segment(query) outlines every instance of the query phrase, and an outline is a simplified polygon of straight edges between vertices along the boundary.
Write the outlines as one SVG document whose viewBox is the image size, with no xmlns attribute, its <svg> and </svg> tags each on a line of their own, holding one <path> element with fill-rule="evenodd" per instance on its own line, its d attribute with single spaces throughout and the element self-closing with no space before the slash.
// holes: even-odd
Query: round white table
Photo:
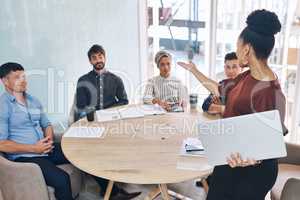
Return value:
<svg viewBox="0 0 300 200">
<path fill-rule="evenodd" d="M 89 122 L 82 120 L 75 123 L 71 126 L 99 126 L 105 128 L 104 137 L 100 138 L 80 138 L 62 137 L 62 148 L 65 155 L 73 165 L 90 174 L 110 180 L 109 184 L 106 191 L 105 200 L 109 198 L 111 191 L 114 182 L 120 182 L 136 184 L 158 184 L 158 190 L 151 192 L 146 199 L 151 199 L 161 193 L 164 199 L 169 199 L 167 185 L 169 183 L 177 183 L 197 178 L 202 178 L 208 176 L 213 169 L 209 166 L 205 157 L 197 156 L 184 156 L 180 155 L 180 151 L 183 140 L 188 137 L 197 137 L 197 121 L 213 119 L 218 117 L 210 116 L 197 111 L 188 111 L 183 113 L 169 113 L 162 115 L 147 116 L 142 118 L 137 118 L 125 119 L 107 122 Z"/>
</svg>

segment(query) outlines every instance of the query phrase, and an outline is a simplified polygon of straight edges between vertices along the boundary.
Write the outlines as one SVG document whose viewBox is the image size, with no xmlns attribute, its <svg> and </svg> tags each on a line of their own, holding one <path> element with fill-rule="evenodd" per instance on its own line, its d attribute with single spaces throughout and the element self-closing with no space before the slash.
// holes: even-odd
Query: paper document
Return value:
<svg viewBox="0 0 300 200">
<path fill-rule="evenodd" d="M 96 111 L 97 119 L 97 121 L 102 122 L 112 121 L 122 119 L 136 118 L 143 117 L 151 115 L 158 115 L 165 114 L 166 112 L 161 106 L 157 105 L 138 105 L 140 106 L 127 107 L 116 110 L 102 110 Z"/>
<path fill-rule="evenodd" d="M 63 136 L 64 137 L 68 137 L 85 138 L 101 138 L 103 135 L 105 128 L 101 127 L 70 127 L 67 131 Z"/>
<path fill-rule="evenodd" d="M 143 117 L 145 116 L 142 109 L 139 107 L 127 107 L 129 108 L 124 108 L 119 110 L 120 115 L 121 119 L 134 118 Z"/>
<path fill-rule="evenodd" d="M 154 105 L 141 105 L 140 107 L 144 114 L 145 115 L 158 115 L 165 114 L 166 112 L 162 107 L 156 104 Z"/>
<path fill-rule="evenodd" d="M 97 112 L 96 110 L 97 121 L 101 122 L 105 122 L 110 121 L 119 120 L 121 118 L 120 115 L 120 114 L 118 110 L 98 110 Z"/>
</svg>

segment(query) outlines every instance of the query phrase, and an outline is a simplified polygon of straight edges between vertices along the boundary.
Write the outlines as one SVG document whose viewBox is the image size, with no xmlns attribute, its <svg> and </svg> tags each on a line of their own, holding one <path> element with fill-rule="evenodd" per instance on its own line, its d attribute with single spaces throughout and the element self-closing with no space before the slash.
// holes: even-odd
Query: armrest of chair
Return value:
<svg viewBox="0 0 300 200">
<path fill-rule="evenodd" d="M 290 178 L 286 183 L 283 189 L 280 200 L 298 200 L 300 195 L 300 179 Z"/>
<path fill-rule="evenodd" d="M 0 179 L 1 191 L 4 199 L 14 200 L 23 199 L 30 199 L 49 200 L 48 192 L 46 184 L 42 174 L 41 170 L 38 165 L 31 163 L 21 163 L 13 162 L 8 160 L 2 156 L 0 156 Z"/>
<path fill-rule="evenodd" d="M 2 194 L 1 189 L 0 190 L 0 200 L 5 200 L 2 198 L 4 198 Z"/>
<path fill-rule="evenodd" d="M 279 163 L 292 164 L 296 165 L 300 165 L 300 145 L 290 143 L 286 143 L 287 153 L 287 157 L 283 158 L 281 158 L 279 159 Z"/>
</svg>

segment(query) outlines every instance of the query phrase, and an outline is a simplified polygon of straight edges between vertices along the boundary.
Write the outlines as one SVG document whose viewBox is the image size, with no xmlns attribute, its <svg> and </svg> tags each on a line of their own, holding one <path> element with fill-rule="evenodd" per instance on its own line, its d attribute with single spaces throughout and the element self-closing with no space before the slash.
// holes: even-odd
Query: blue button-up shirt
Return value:
<svg viewBox="0 0 300 200">
<path fill-rule="evenodd" d="M 23 105 L 17 102 L 15 97 L 8 92 L 4 92 L 0 97 L 0 140 L 10 140 L 22 144 L 34 144 L 45 137 L 42 128 L 46 128 L 51 124 L 43 110 L 42 106 L 38 99 L 26 93 L 25 94 L 26 101 L 27 105 Z M 45 156 L 45 154 L 19 153 L 16 154 L 8 153 L 8 159 L 14 160 L 19 157 L 24 157 Z"/>
</svg>

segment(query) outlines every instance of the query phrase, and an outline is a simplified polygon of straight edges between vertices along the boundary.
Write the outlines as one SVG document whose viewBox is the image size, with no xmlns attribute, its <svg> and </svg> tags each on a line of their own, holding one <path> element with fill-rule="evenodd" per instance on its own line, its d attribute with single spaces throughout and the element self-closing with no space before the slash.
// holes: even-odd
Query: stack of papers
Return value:
<svg viewBox="0 0 300 200">
<path fill-rule="evenodd" d="M 96 112 L 98 122 L 104 122 L 117 120 L 122 119 L 136 118 L 143 117 L 151 115 L 158 115 L 165 114 L 166 112 L 163 108 L 158 105 L 142 105 L 138 106 L 123 108 L 116 110 L 100 110 Z"/>
<path fill-rule="evenodd" d="M 98 110 L 100 111 L 96 111 L 97 120 L 100 122 L 104 122 L 109 121 L 119 120 L 121 118 L 120 114 L 118 110 Z"/>
<path fill-rule="evenodd" d="M 124 108 L 119 110 L 120 116 L 121 119 L 136 118 L 140 117 L 144 117 L 145 116 L 142 109 L 139 108 L 141 107 L 127 107 L 129 108 Z"/>
<path fill-rule="evenodd" d="M 198 138 L 186 138 L 183 142 L 181 148 L 180 155 L 197 156 L 202 155 L 200 156 L 204 155 L 204 148 L 201 142 Z"/>
<path fill-rule="evenodd" d="M 166 112 L 162 107 L 157 104 L 153 105 L 142 105 L 141 104 L 140 109 L 143 111 L 144 115 L 161 115 L 166 113 Z"/>
<path fill-rule="evenodd" d="M 105 128 L 101 127 L 70 127 L 67 131 L 63 136 L 63 137 L 67 137 L 84 138 L 101 138 L 103 135 Z"/>
</svg>

